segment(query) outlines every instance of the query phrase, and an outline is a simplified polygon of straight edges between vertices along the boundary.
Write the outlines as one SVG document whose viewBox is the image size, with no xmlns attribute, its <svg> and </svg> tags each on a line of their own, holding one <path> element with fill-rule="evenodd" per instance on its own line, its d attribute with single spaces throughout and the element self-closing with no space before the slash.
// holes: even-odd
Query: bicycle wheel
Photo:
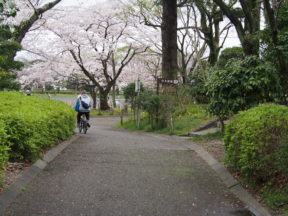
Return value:
<svg viewBox="0 0 288 216">
<path fill-rule="evenodd" d="M 80 121 L 79 127 L 78 130 L 79 128 L 79 133 L 81 133 L 83 128 L 83 124 L 82 117 Z"/>
<path fill-rule="evenodd" d="M 86 134 L 88 129 L 87 122 L 85 122 L 87 121 L 83 122 L 83 133 Z"/>
</svg>

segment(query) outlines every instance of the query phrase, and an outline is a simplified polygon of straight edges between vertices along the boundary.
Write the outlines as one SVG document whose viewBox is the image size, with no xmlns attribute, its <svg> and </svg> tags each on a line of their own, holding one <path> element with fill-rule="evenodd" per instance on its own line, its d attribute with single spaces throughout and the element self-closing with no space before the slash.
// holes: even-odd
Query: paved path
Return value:
<svg viewBox="0 0 288 216">
<path fill-rule="evenodd" d="M 80 139 L 73 143 L 58 156 L 53 162 L 49 164 L 41 174 L 29 184 L 27 188 L 7 210 L 5 216 L 82 216 L 164 216 L 207 216 L 213 215 L 220 216 L 251 216 L 243 207 L 243 204 L 231 194 L 215 173 L 195 152 L 188 149 L 185 145 L 176 144 L 171 137 L 144 133 L 128 132 L 111 126 L 118 120 L 118 118 L 98 118 L 92 120 L 92 127 L 86 135 L 81 135 Z"/>
</svg>

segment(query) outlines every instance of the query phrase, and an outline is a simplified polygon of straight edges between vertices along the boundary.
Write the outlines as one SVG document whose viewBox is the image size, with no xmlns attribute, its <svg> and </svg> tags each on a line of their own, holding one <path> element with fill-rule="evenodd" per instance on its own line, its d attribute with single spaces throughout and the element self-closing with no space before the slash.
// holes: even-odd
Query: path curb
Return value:
<svg viewBox="0 0 288 216">
<path fill-rule="evenodd" d="M 0 215 L 2 215 L 6 209 L 14 200 L 21 192 L 26 190 L 26 186 L 53 160 L 67 147 L 72 143 L 74 142 L 80 138 L 81 137 L 77 135 L 73 135 L 70 139 L 59 144 L 47 152 L 42 158 L 37 160 L 33 165 L 24 171 L 18 176 L 17 180 L 13 183 L 7 188 L 6 188 L 0 196 Z"/>
<path fill-rule="evenodd" d="M 255 198 L 244 189 L 241 185 L 230 173 L 226 168 L 226 167 L 213 158 L 210 153 L 209 153 L 203 148 L 202 147 L 192 143 L 189 143 L 188 146 L 189 149 L 194 151 L 213 169 L 221 179 L 224 183 L 236 197 L 238 197 L 255 216 L 272 216 Z"/>
</svg>

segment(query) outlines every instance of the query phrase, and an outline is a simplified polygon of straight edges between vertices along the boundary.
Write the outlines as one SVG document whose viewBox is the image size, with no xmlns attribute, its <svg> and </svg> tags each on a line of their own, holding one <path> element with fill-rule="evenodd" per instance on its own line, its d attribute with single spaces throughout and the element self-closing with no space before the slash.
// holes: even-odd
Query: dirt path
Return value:
<svg viewBox="0 0 288 216">
<path fill-rule="evenodd" d="M 176 144 L 169 137 L 143 133 L 130 132 L 119 129 L 112 126 L 119 118 L 98 118 L 91 121 L 93 127 L 84 135 L 70 146 L 50 164 L 46 168 L 36 179 L 31 182 L 27 188 L 8 209 L 5 215 L 16 216 L 37 216 L 41 215 L 58 216 L 81 216 L 116 216 L 120 215 L 127 216 L 189 216 L 204 216 L 208 215 L 227 216 L 247 216 L 251 215 L 243 208 L 243 204 L 233 196 L 210 167 L 192 151 L 183 145 Z"/>
</svg>

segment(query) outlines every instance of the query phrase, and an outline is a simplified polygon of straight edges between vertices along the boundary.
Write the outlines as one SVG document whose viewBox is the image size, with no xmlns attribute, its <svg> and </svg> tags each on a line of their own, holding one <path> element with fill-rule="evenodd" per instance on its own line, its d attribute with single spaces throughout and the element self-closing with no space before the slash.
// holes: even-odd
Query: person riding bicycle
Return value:
<svg viewBox="0 0 288 216">
<path fill-rule="evenodd" d="M 87 95 L 85 90 L 84 89 L 81 93 L 81 95 L 79 95 L 76 101 L 76 104 L 79 104 L 79 108 L 77 116 L 77 127 L 79 127 L 81 116 L 81 115 L 85 115 L 87 120 L 87 124 L 89 128 L 90 126 L 89 122 L 90 116 L 90 109 L 92 102 L 91 98 Z"/>
</svg>

